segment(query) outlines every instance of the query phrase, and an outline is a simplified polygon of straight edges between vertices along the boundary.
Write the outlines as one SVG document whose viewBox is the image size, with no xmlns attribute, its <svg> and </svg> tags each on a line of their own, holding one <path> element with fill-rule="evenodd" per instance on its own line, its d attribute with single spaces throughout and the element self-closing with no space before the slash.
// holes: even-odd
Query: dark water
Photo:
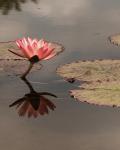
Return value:
<svg viewBox="0 0 120 150">
<path fill-rule="evenodd" d="M 28 0 L 26 3 L 20 3 L 22 11 L 18 12 L 14 10 L 10 10 L 8 15 L 2 15 L 4 6 L 1 10 L 0 21 L 0 41 L 7 41 L 26 36 L 41 38 L 41 37 L 51 41 L 55 41 L 64 45 L 66 49 L 64 53 L 49 61 L 43 62 L 44 68 L 38 72 L 29 74 L 28 79 L 32 84 L 35 90 L 39 92 L 45 91 L 53 93 L 57 95 L 59 99 L 50 99 L 55 103 L 56 107 L 55 111 L 51 111 L 49 115 L 44 116 L 40 116 L 36 119 L 33 118 L 29 119 L 26 117 L 19 117 L 15 108 L 9 108 L 10 103 L 24 96 L 29 90 L 25 83 L 17 77 L 14 76 L 0 75 L 0 130 L 0 147 L 4 150 L 28 150 L 26 149 L 35 150 L 62 150 L 74 150 L 119 150 L 120 144 L 120 108 L 100 107 L 78 102 L 71 98 L 70 98 L 68 90 L 76 88 L 77 84 L 78 83 L 72 84 L 65 82 L 55 82 L 62 79 L 59 76 L 55 74 L 56 66 L 80 59 L 110 58 L 119 59 L 120 57 L 120 49 L 109 44 L 107 37 L 112 34 L 120 32 L 120 0 L 73 0 L 63 0 L 59 1 L 55 0 L 40 0 L 37 4 Z M 41 84 L 41 82 L 47 83 L 49 84 Z"/>
</svg>

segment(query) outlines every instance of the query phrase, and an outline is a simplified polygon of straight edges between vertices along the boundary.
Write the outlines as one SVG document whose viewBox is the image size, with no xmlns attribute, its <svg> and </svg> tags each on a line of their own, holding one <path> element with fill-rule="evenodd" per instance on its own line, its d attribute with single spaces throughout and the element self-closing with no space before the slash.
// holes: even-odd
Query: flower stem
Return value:
<svg viewBox="0 0 120 150">
<path fill-rule="evenodd" d="M 29 88 L 31 93 L 36 93 L 29 81 L 24 77 L 23 79 L 22 77 L 22 79 Z"/>
<path fill-rule="evenodd" d="M 25 79 L 26 75 L 29 73 L 32 68 L 34 63 L 32 63 L 30 62 L 29 66 L 25 73 L 22 73 L 24 74 L 20 77 L 23 79 Z"/>
</svg>

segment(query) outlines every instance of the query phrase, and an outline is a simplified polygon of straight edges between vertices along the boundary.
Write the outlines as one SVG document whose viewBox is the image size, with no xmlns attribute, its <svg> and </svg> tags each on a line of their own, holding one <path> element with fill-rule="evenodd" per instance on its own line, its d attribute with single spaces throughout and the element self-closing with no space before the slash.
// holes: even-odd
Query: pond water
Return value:
<svg viewBox="0 0 120 150">
<path fill-rule="evenodd" d="M 6 8 L 1 6 L 0 23 L 0 41 L 10 41 L 26 36 L 41 38 L 44 38 L 50 41 L 54 41 L 63 44 L 66 50 L 61 55 L 43 63 L 44 67 L 39 71 L 29 74 L 27 78 L 31 83 L 34 89 L 38 92 L 49 92 L 58 96 L 58 98 L 53 98 L 49 99 L 56 105 L 55 111 L 50 111 L 49 115 L 39 116 L 36 118 L 19 117 L 15 108 L 9 108 L 9 104 L 18 99 L 23 97 L 27 93 L 29 93 L 29 89 L 25 83 L 18 77 L 14 76 L 9 76 L 6 74 L 0 74 L 0 116 L 1 120 L 0 125 L 0 145 L 2 150 L 27 150 L 25 149 L 34 150 L 57 150 L 61 149 L 64 150 L 91 150 L 119 150 L 120 144 L 120 108 L 103 107 L 91 105 L 84 103 L 77 102 L 69 96 L 69 90 L 77 88 L 78 83 L 72 84 L 62 80 L 55 72 L 58 66 L 73 61 L 80 59 L 120 59 L 120 49 L 109 44 L 107 37 L 112 34 L 120 32 L 120 1 L 118 0 L 75 0 L 63 0 L 59 1 L 53 0 L 41 0 L 36 3 L 32 1 L 27 1 L 23 3 L 19 0 L 20 6 L 22 11 L 17 11 L 13 8 L 6 5 Z M 9 4 L 16 1 L 7 1 Z M 0 0 L 0 6 L 4 1 Z M 11 10 L 7 11 L 9 7 Z M 6 12 L 4 12 L 5 8 Z M 6 15 L 2 14 L 6 13 Z"/>
</svg>

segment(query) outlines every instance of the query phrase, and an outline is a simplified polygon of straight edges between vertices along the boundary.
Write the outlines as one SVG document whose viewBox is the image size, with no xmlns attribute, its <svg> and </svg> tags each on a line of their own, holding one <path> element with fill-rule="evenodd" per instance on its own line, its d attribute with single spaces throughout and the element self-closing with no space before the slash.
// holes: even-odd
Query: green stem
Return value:
<svg viewBox="0 0 120 150">
<path fill-rule="evenodd" d="M 20 77 L 23 79 L 25 79 L 26 75 L 29 73 L 33 66 L 33 63 L 30 62 L 29 66 L 25 73 Z"/>
</svg>

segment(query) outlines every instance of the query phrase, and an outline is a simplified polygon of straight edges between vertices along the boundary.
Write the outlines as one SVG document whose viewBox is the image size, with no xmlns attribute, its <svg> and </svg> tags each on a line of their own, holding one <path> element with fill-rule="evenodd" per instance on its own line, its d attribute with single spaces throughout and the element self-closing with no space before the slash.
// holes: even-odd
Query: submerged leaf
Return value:
<svg viewBox="0 0 120 150">
<path fill-rule="evenodd" d="M 102 105 L 116 106 L 120 106 L 120 60 L 97 60 L 93 61 L 82 61 L 74 62 L 70 64 L 67 64 L 58 68 L 57 71 L 58 74 L 65 78 L 74 78 L 77 80 L 81 81 L 85 81 L 79 88 L 71 91 L 71 95 L 75 98 L 83 102 L 84 101 L 95 104 Z"/>
</svg>

